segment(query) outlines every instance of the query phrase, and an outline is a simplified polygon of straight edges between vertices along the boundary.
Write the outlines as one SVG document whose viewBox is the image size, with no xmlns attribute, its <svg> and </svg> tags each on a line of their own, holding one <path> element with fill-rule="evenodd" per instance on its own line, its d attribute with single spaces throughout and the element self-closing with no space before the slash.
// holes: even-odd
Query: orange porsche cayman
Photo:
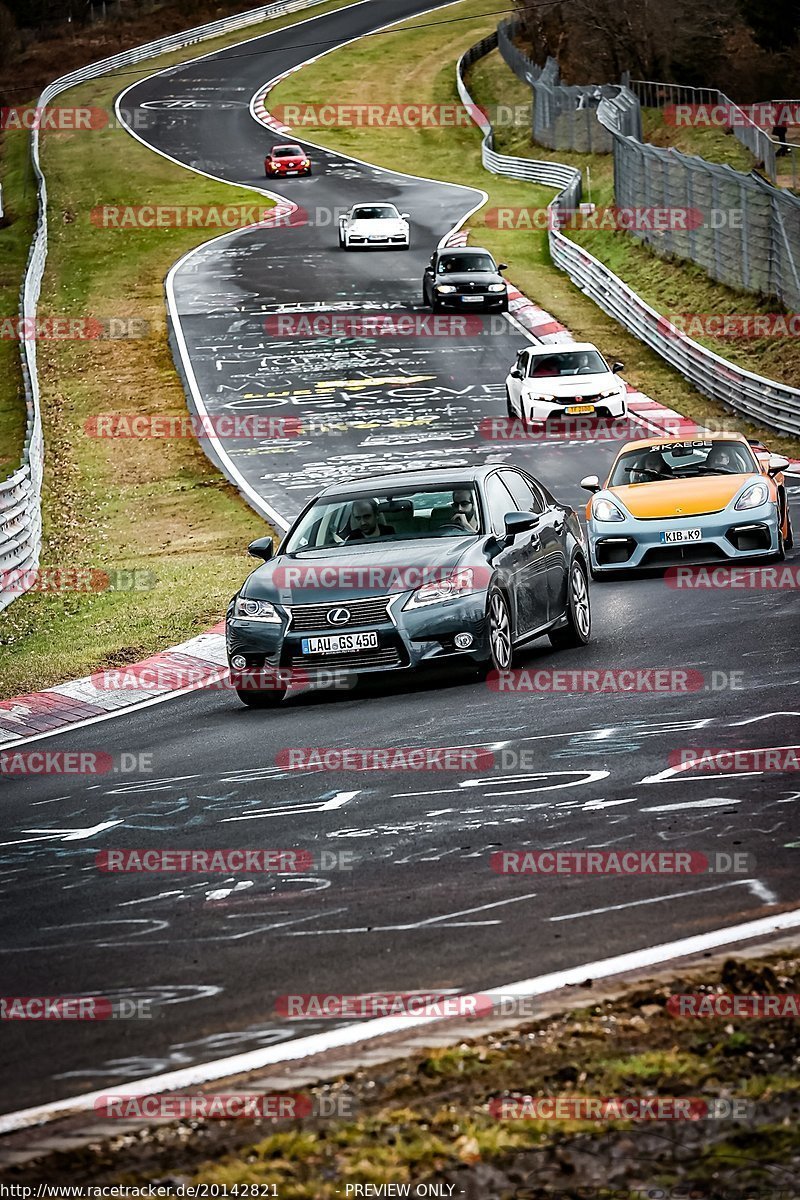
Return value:
<svg viewBox="0 0 800 1200">
<path fill-rule="evenodd" d="M 683 563 L 782 558 L 793 540 L 783 473 L 789 461 L 736 433 L 702 435 L 695 439 L 654 438 L 628 443 L 619 453 L 604 486 L 596 475 L 583 478 L 580 486 L 593 493 L 586 510 L 589 534 L 590 565 L 593 577 L 604 577 L 615 572 Z"/>
</svg>

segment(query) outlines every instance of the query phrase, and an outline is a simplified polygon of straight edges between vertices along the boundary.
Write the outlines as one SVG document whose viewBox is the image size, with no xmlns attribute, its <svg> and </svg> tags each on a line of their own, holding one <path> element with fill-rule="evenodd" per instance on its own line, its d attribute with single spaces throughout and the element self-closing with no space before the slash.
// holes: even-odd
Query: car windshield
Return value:
<svg viewBox="0 0 800 1200">
<path fill-rule="evenodd" d="M 657 445 L 622 453 L 615 466 L 608 486 L 620 486 L 631 483 L 643 483 L 677 479 L 687 479 L 722 474 L 756 473 L 759 468 L 748 447 L 737 441 L 692 441 Z"/>
<path fill-rule="evenodd" d="M 378 220 L 397 219 L 399 215 L 398 211 L 392 206 L 386 205 L 380 206 L 358 207 L 354 209 L 352 215 L 354 220 Z"/>
<path fill-rule="evenodd" d="M 454 254 L 441 257 L 439 261 L 438 269 L 441 274 L 456 273 L 489 272 L 496 273 L 497 269 L 493 259 L 488 255 L 464 254 Z"/>
<path fill-rule="evenodd" d="M 278 158 L 282 158 L 303 157 L 303 150 L 298 146 L 283 146 L 274 148 L 272 152 L 273 157 Z"/>
<path fill-rule="evenodd" d="M 547 377 L 557 377 L 594 374 L 607 372 L 609 368 L 597 350 L 561 353 L 531 356 L 528 377 L 538 378 Z"/>
<path fill-rule="evenodd" d="M 299 520 L 289 536 L 284 553 L 298 554 L 372 542 L 395 542 L 434 537 L 462 537 L 466 534 L 479 534 L 483 527 L 475 485 L 468 483 L 463 485 L 438 485 L 421 490 L 399 488 L 316 502 Z"/>
</svg>

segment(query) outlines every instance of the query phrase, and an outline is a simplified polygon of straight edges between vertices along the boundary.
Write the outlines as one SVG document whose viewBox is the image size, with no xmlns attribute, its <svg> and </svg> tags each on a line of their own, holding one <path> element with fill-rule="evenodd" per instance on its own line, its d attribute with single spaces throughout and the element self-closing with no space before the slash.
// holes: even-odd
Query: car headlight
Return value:
<svg viewBox="0 0 800 1200">
<path fill-rule="evenodd" d="M 310 165 L 310 160 L 306 159 L 303 159 L 300 166 L 307 167 Z"/>
<path fill-rule="evenodd" d="M 614 387 L 601 392 L 599 395 L 601 399 L 615 397 L 621 395 L 624 389 L 619 387 Z"/>
<path fill-rule="evenodd" d="M 506 283 L 494 283 L 490 284 L 488 290 L 493 293 L 504 292 L 506 289 Z"/>
<path fill-rule="evenodd" d="M 240 618 L 271 623 L 281 623 L 281 618 L 273 604 L 265 600 L 251 599 L 240 596 L 236 599 L 233 616 Z"/>
<path fill-rule="evenodd" d="M 605 498 L 600 497 L 592 500 L 591 511 L 592 516 L 595 520 L 609 522 L 620 522 L 624 520 L 624 515 L 618 507 L 611 501 Z"/>
<path fill-rule="evenodd" d="M 457 292 L 455 286 L 446 284 L 436 284 L 436 290 L 441 293 L 445 294 L 449 294 Z"/>
<path fill-rule="evenodd" d="M 746 510 L 759 507 L 766 503 L 769 498 L 769 490 L 766 484 L 760 480 L 750 485 L 742 494 L 734 506 L 736 510 Z"/>
<path fill-rule="evenodd" d="M 423 585 L 416 590 L 404 605 L 404 609 L 415 608 L 463 597 L 479 590 L 479 586 L 475 579 L 475 574 L 472 569 L 467 568 L 455 572 L 441 580 Z"/>
</svg>

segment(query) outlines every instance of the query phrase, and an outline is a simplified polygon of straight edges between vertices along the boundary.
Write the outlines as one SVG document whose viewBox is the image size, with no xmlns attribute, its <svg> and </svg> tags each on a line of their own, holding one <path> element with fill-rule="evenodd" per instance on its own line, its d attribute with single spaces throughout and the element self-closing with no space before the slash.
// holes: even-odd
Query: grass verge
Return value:
<svg viewBox="0 0 800 1200">
<path fill-rule="evenodd" d="M 0 136 L 0 181 L 2 185 L 4 217 L 0 223 L 0 312 L 4 325 L 4 335 L 0 340 L 0 481 L 13 473 L 20 464 L 25 435 L 26 411 L 19 352 L 20 344 L 12 334 L 18 313 L 20 286 L 36 222 L 37 198 L 33 172 L 27 152 L 26 140 L 12 133 L 5 133 Z"/>
<path fill-rule="evenodd" d="M 96 439 L 85 434 L 86 421 L 103 412 L 181 417 L 187 405 L 167 343 L 162 283 L 171 265 L 190 248 L 216 236 L 219 230 L 105 230 L 92 224 L 90 213 L 98 205 L 159 203 L 226 206 L 270 203 L 258 193 L 209 180 L 160 158 L 117 128 L 45 135 L 43 154 L 49 194 L 49 252 L 40 315 L 118 317 L 146 323 L 149 335 L 132 339 L 84 341 L 40 341 L 38 348 L 46 449 L 44 500 L 45 535 L 42 568 L 138 571 L 141 590 L 32 592 L 20 597 L 0 616 L 1 696 L 12 696 L 107 667 L 135 661 L 206 629 L 223 615 L 227 601 L 250 569 L 245 544 L 264 532 L 264 523 L 215 470 L 195 440 Z M 241 31 L 87 83 L 61 96 L 58 103 L 110 107 L 121 88 L 159 69 L 242 40 Z M 24 163 L 28 138 L 6 134 L 7 162 Z M 245 37 L 294 23 L 296 16 L 266 22 Z M 346 0 L 336 0 L 311 11 L 315 14 L 342 7 Z M 264 80 L 280 68 L 267 58 Z"/>
<path fill-rule="evenodd" d="M 727 419 L 732 426 L 796 457 L 800 454 L 800 443 L 726 413 L 721 406 L 701 395 L 690 384 L 580 292 L 550 261 L 545 233 L 527 230 L 500 230 L 486 226 L 483 213 L 497 207 L 545 207 L 553 197 L 552 190 L 498 177 L 483 170 L 480 160 L 480 140 L 477 128 L 334 128 L 305 126 L 297 132 L 332 148 L 393 169 L 482 188 L 491 197 L 484 210 L 471 219 L 472 238 L 512 265 L 507 276 L 525 293 L 539 302 L 581 338 L 597 342 L 611 357 L 625 361 L 627 380 L 669 406 L 699 421 Z M 271 95 L 270 105 L 322 105 L 334 94 L 341 103 L 457 103 L 454 65 L 457 57 L 495 27 L 497 20 L 491 0 L 466 0 L 448 12 L 463 19 L 453 26 L 411 30 L 378 46 L 366 40 L 336 51 L 280 84 Z M 667 279 L 676 291 L 665 291 L 669 311 L 728 311 L 718 307 L 721 290 L 692 265 L 667 263 L 634 243 L 630 247 L 652 273 L 651 292 L 642 284 L 647 295 L 656 293 Z M 613 165 L 610 156 L 584 156 L 533 148 L 527 128 L 501 130 L 507 141 L 498 147 L 508 152 L 590 166 L 592 200 L 610 203 Z M 476 103 L 524 104 L 530 94 L 495 53 L 473 67 L 469 85 Z M 778 373 L 776 360 L 787 350 L 773 341 L 769 346 L 748 345 L 764 374 Z M 752 297 L 742 298 L 730 292 L 725 301 L 742 305 L 729 311 L 758 312 Z M 618 271 L 633 286 L 637 285 L 621 264 Z M 713 289 L 713 299 L 699 288 Z"/>
<path fill-rule="evenodd" d="M 280 1123 L 191 1121 L 120 1137 L 117 1142 L 50 1158 L 35 1180 L 82 1183 L 252 1185 L 286 1200 L 333 1200 L 344 1195 L 382 1195 L 376 1188 L 394 1185 L 393 1193 L 525 1198 L 690 1195 L 699 1200 L 724 1200 L 794 1194 L 800 1177 L 795 1129 L 800 1096 L 800 1025 L 791 1018 L 677 1018 L 665 1007 L 671 994 L 791 995 L 800 991 L 800 954 L 787 951 L 761 959 L 735 960 L 636 985 L 617 997 L 582 1001 L 569 1012 L 356 1072 L 311 1090 L 328 1101 L 347 1097 L 349 1118 Z M 491 1113 L 490 1102 L 509 1095 L 536 1097 L 669 1097 L 748 1102 L 749 1111 L 738 1120 L 640 1121 L 513 1119 Z M 433 1182 L 454 1190 L 423 1191 L 420 1185 Z M 346 1194 L 344 1184 L 372 1188 Z M 241 1080 L 236 1088 L 207 1090 L 249 1091 Z"/>
</svg>

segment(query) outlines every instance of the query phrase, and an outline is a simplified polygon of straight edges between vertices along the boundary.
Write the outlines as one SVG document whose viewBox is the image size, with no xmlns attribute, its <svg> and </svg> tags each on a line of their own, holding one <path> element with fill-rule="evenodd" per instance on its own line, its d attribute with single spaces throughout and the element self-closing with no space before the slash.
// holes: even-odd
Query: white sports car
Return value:
<svg viewBox="0 0 800 1200">
<path fill-rule="evenodd" d="M 592 343 L 575 343 L 569 344 L 527 346 L 518 354 L 516 362 L 506 379 L 507 409 L 509 417 L 519 417 L 527 421 L 539 421 L 582 414 L 591 414 L 607 418 L 619 418 L 626 414 L 626 385 L 617 375 L 624 364 L 616 362 L 610 366 Z"/>
<path fill-rule="evenodd" d="M 358 204 L 353 206 L 348 213 L 339 219 L 339 247 L 345 249 L 356 247 L 396 248 L 406 250 L 410 248 L 409 214 L 399 212 L 393 204 L 382 203 L 378 204 Z"/>
</svg>

